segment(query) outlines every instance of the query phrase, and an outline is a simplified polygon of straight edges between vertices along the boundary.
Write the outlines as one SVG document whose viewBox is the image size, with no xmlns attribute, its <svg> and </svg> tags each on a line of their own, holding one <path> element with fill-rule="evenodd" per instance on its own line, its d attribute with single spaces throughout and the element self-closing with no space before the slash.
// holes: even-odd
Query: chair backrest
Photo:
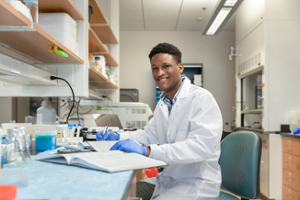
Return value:
<svg viewBox="0 0 300 200">
<path fill-rule="evenodd" d="M 246 131 L 238 131 L 230 134 L 224 138 L 221 143 L 221 153 L 219 163 L 221 167 L 222 177 L 222 188 L 227 190 L 232 193 L 243 198 L 251 199 L 258 198 L 260 194 L 260 178 L 259 180 L 260 172 L 260 164 L 262 143 L 261 138 L 256 134 L 252 132 Z"/>
</svg>

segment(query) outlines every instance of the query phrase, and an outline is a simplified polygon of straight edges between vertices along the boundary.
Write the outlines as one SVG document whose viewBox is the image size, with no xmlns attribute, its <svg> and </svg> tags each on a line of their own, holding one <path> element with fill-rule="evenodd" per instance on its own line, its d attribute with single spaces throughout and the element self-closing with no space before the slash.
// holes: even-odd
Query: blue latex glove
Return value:
<svg viewBox="0 0 300 200">
<path fill-rule="evenodd" d="M 139 144 L 131 139 L 125 139 L 127 140 L 122 140 L 114 144 L 110 149 L 111 150 L 116 150 L 125 151 L 131 153 L 137 153 L 145 156 L 146 154 L 146 146 L 143 146 Z"/>
<path fill-rule="evenodd" d="M 96 135 L 96 140 L 99 141 L 114 140 L 119 140 L 120 138 L 120 137 L 119 133 L 115 132 L 107 131 L 104 135 L 102 139 L 102 137 L 103 131 L 99 131 Z"/>
</svg>

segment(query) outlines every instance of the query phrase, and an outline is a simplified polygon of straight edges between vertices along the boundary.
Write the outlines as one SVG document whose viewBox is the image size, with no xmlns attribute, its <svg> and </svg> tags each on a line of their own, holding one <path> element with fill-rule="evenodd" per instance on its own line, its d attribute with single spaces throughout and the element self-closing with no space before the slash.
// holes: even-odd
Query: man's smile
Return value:
<svg viewBox="0 0 300 200">
<path fill-rule="evenodd" d="M 169 78 L 161 78 L 163 79 L 158 79 L 158 82 L 163 83 Z"/>
</svg>

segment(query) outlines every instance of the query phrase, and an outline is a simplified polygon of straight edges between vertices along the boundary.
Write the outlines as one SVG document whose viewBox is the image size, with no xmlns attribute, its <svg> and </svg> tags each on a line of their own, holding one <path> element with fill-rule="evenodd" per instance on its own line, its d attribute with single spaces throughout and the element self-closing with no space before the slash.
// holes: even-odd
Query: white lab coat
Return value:
<svg viewBox="0 0 300 200">
<path fill-rule="evenodd" d="M 220 190 L 221 180 L 221 173 L 218 161 L 220 154 L 220 142 L 223 124 L 221 113 L 217 104 L 211 93 L 204 89 L 191 84 L 189 79 L 186 77 L 176 102 L 173 107 L 169 116 L 168 106 L 161 100 L 159 101 L 154 112 L 154 115 L 144 130 L 140 130 L 132 132 L 124 132 L 120 134 L 120 140 L 130 138 L 144 144 L 150 145 L 151 151 L 149 157 L 166 162 L 168 165 L 156 178 L 148 179 L 148 182 L 156 184 L 155 190 L 152 199 L 206 199 L 217 199 Z"/>
</svg>

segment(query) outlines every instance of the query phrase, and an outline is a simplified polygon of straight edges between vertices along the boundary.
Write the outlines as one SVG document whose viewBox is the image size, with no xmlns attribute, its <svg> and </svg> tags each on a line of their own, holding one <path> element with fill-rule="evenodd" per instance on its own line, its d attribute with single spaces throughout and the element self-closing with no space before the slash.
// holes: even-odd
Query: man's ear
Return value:
<svg viewBox="0 0 300 200">
<path fill-rule="evenodd" d="M 182 73 L 184 69 L 184 65 L 181 63 L 177 66 L 179 67 L 180 73 Z"/>
</svg>

